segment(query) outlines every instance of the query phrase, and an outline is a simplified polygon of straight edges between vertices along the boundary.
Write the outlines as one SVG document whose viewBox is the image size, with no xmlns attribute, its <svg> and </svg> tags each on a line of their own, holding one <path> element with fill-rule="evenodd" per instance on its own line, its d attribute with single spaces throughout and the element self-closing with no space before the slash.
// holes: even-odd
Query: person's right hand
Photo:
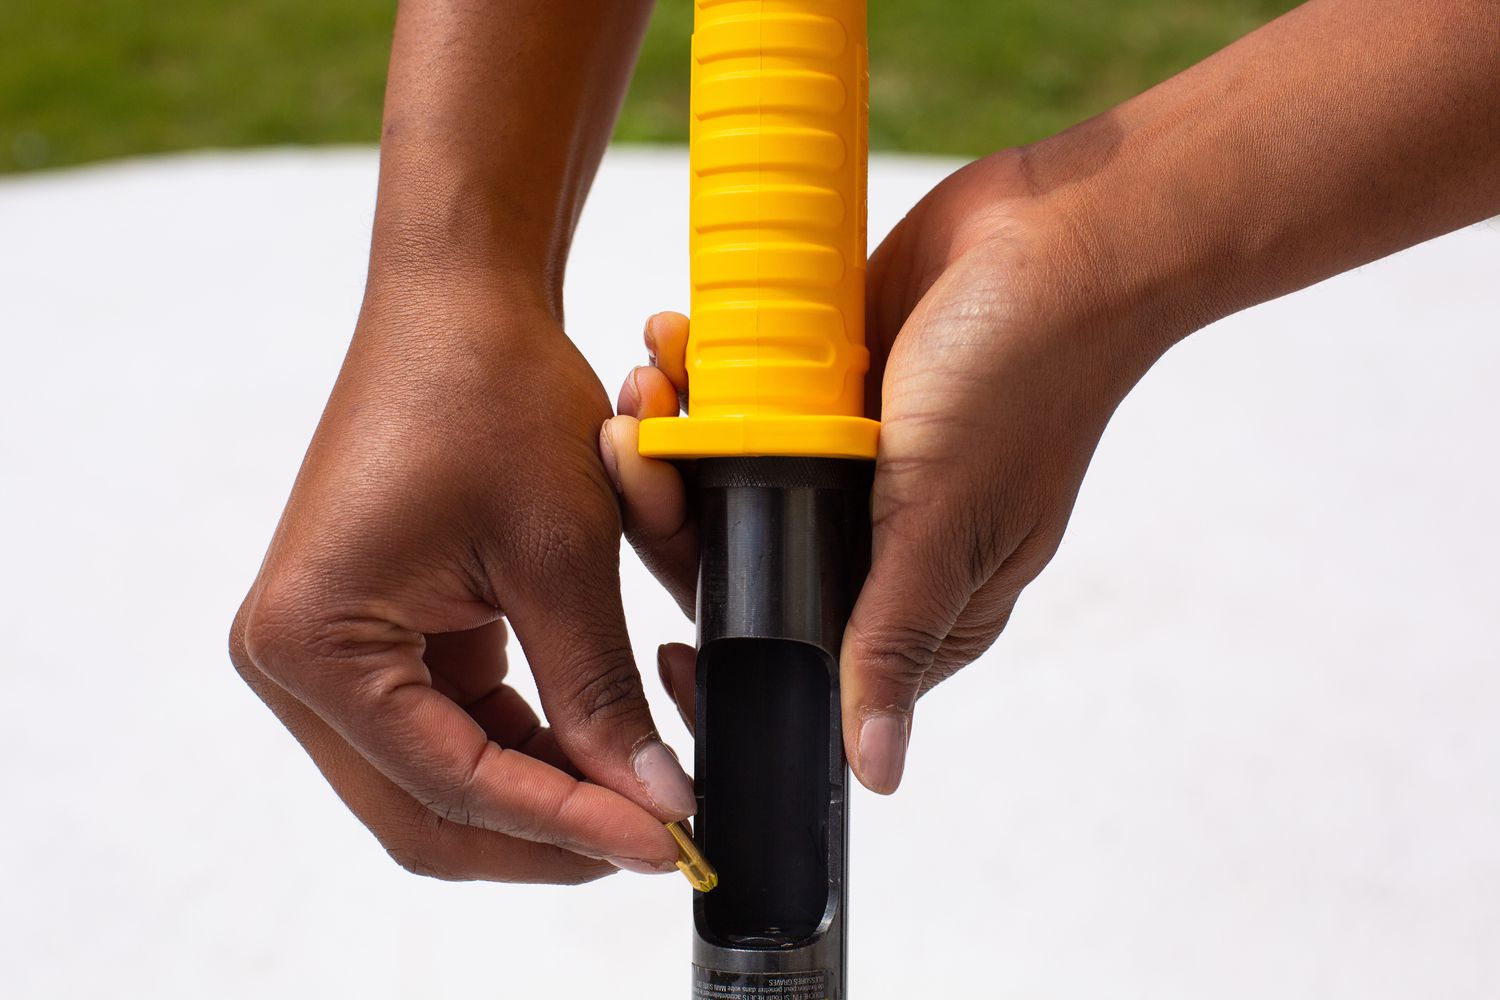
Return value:
<svg viewBox="0 0 1500 1000">
<path fill-rule="evenodd" d="M 627 637 L 618 585 L 619 512 L 596 448 L 597 428 L 610 412 L 602 386 L 546 309 L 516 306 L 517 295 L 487 273 L 452 281 L 404 282 L 400 288 L 372 288 L 352 346 L 262 567 L 233 624 L 230 651 L 237 670 L 304 746 L 336 791 L 403 867 L 440 878 L 577 883 L 617 870 L 672 871 L 678 850 L 662 823 L 694 812 L 692 784 L 655 732 Z M 524 646 L 551 730 L 507 684 L 504 616 Z"/>
</svg>

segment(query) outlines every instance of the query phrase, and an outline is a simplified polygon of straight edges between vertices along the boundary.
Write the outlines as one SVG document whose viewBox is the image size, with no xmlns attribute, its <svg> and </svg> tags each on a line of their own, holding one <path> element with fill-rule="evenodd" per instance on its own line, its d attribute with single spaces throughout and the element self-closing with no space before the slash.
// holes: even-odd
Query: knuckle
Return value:
<svg viewBox="0 0 1500 1000">
<path fill-rule="evenodd" d="M 274 674 L 274 666 L 284 660 L 290 645 L 284 629 L 253 612 L 246 616 L 242 629 L 240 639 L 242 654 L 241 674 L 248 668 L 258 668 L 268 674 Z"/>
<path fill-rule="evenodd" d="M 636 713 L 643 702 L 644 694 L 642 682 L 628 651 L 607 650 L 585 660 L 579 673 L 579 680 L 574 690 L 573 705 L 579 721 L 585 724 L 613 723 Z"/>
<path fill-rule="evenodd" d="M 951 677 L 978 659 L 993 643 L 998 636 L 998 632 L 985 630 L 971 634 L 952 633 L 936 655 L 932 666 L 922 681 L 924 692 Z"/>
<path fill-rule="evenodd" d="M 955 544 L 961 545 L 968 578 L 976 583 L 981 583 L 987 580 L 995 573 L 1009 553 L 1007 533 L 998 517 L 980 515 L 965 519 L 964 531 L 955 533 Z"/>
<path fill-rule="evenodd" d="M 441 860 L 437 846 L 445 822 L 412 800 L 408 800 L 407 807 L 360 816 L 389 857 L 404 870 L 414 875 L 448 881 L 456 881 L 452 868 Z"/>
<path fill-rule="evenodd" d="M 228 649 L 230 662 L 241 677 L 247 677 L 247 672 L 256 669 L 250 656 L 246 640 L 246 626 L 248 615 L 249 598 L 247 598 L 237 612 L 232 622 L 228 638 Z"/>
<path fill-rule="evenodd" d="M 875 632 L 858 637 L 857 652 L 873 671 L 890 682 L 905 687 L 915 687 L 931 667 L 945 637 L 918 623 L 904 623 L 892 622 L 884 625 Z"/>
<path fill-rule="evenodd" d="M 416 824 L 422 827 L 425 836 L 434 840 L 455 827 L 469 827 L 537 843 L 554 843 L 558 841 L 557 828 L 565 803 L 563 798 L 539 803 L 533 814 L 501 812 L 485 807 L 485 797 L 480 787 L 489 762 L 513 751 L 508 751 L 493 742 L 485 744 L 474 764 L 449 788 L 421 798 L 418 803 L 422 810 Z"/>
<path fill-rule="evenodd" d="M 238 618 L 241 655 L 246 662 L 270 674 L 278 665 L 296 656 L 310 627 L 303 619 L 299 601 L 293 596 L 273 586 L 267 586 L 252 600 L 248 599 Z"/>
<path fill-rule="evenodd" d="M 957 674 L 965 664 L 948 662 L 945 658 L 940 658 L 923 678 L 919 689 L 918 698 L 923 697 L 940 684 Z"/>
<path fill-rule="evenodd" d="M 231 635 L 231 654 L 242 674 L 251 667 L 281 682 L 288 682 L 296 669 L 315 663 L 359 661 L 414 642 L 421 638 L 392 622 L 360 613 L 354 608 L 341 609 L 306 593 L 303 589 L 274 583 L 262 587 L 257 595 L 242 608 Z"/>
<path fill-rule="evenodd" d="M 1003 583 L 1016 594 L 1040 575 L 1059 549 L 1065 526 L 1040 521 L 1015 548 L 996 575 L 997 582 Z"/>
<path fill-rule="evenodd" d="M 473 878 L 447 859 L 441 845 L 449 824 L 443 818 L 412 800 L 408 800 L 409 808 L 402 808 L 374 822 L 365 820 L 388 856 L 402 868 L 413 875 L 445 881 L 464 881 Z"/>
<path fill-rule="evenodd" d="M 382 842 L 388 856 L 405 871 L 416 876 L 444 881 L 467 881 L 468 877 L 452 869 L 423 846 L 417 844 L 398 841 Z"/>
<path fill-rule="evenodd" d="M 420 804 L 440 823 L 452 823 L 460 825 L 472 825 L 473 814 L 469 805 L 470 795 L 466 785 L 450 796 L 431 796 L 422 798 Z"/>
<path fill-rule="evenodd" d="M 1003 631 L 1008 621 L 1009 613 L 1007 608 L 999 608 L 988 614 L 979 616 L 956 624 L 945 641 L 943 651 L 944 659 L 962 666 L 971 663 L 991 647 Z"/>
<path fill-rule="evenodd" d="M 922 682 L 923 694 L 977 660 L 993 645 L 1007 626 L 1020 591 L 1006 588 L 988 588 L 977 596 L 954 625 L 935 656 L 933 665 Z"/>
<path fill-rule="evenodd" d="M 559 810 L 555 803 L 541 808 L 536 818 L 508 817 L 503 824 L 490 823 L 484 824 L 483 828 L 524 841 L 536 844 L 556 845 L 560 838 L 555 827 L 558 822 Z"/>
<path fill-rule="evenodd" d="M 487 742 L 473 763 L 447 792 L 424 799 L 421 804 L 432 817 L 431 823 L 438 828 L 448 823 L 464 826 L 480 825 L 475 808 L 477 785 L 487 760 L 501 750 L 496 743 Z"/>
<path fill-rule="evenodd" d="M 968 606 L 956 621 L 947 638 L 948 643 L 963 648 L 982 652 L 990 646 L 1006 628 L 1025 585 L 1024 579 L 1007 579 L 1005 574 L 999 574 L 973 596 Z"/>
</svg>

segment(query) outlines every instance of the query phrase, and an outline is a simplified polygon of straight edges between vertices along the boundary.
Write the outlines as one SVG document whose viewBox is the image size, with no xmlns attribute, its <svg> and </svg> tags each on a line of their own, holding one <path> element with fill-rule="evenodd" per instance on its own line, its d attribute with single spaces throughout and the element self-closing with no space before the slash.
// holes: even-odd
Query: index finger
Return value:
<svg viewBox="0 0 1500 1000">
<path fill-rule="evenodd" d="M 662 371 L 673 385 L 679 396 L 685 400 L 689 392 L 689 378 L 686 366 L 686 356 L 690 324 L 687 316 L 673 312 L 656 313 L 648 319 L 645 327 L 644 338 L 652 365 Z"/>
<path fill-rule="evenodd" d="M 275 614 L 252 615 L 246 634 L 247 653 L 258 668 L 314 711 L 371 764 L 428 809 L 445 819 L 600 858 L 623 857 L 654 863 L 672 863 L 677 847 L 660 822 L 639 806 L 610 789 L 576 780 L 559 769 L 489 740 L 479 725 L 452 701 L 435 691 L 422 657 L 423 636 L 388 621 L 349 619 L 320 626 L 315 642 L 307 640 L 307 628 L 287 628 Z"/>
</svg>

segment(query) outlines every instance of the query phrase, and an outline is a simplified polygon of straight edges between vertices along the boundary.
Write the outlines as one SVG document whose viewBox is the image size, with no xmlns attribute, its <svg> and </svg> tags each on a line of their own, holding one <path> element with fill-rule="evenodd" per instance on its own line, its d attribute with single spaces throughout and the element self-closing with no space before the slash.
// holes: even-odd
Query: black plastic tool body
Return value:
<svg viewBox="0 0 1500 1000">
<path fill-rule="evenodd" d="M 719 888 L 695 899 L 694 997 L 724 1000 L 840 1000 L 844 997 L 848 777 L 842 744 L 837 658 L 845 626 L 868 565 L 871 462 L 833 459 L 738 458 L 701 460 L 695 472 L 701 543 L 695 763 L 699 803 L 696 831 L 699 845 L 720 872 Z"/>
</svg>

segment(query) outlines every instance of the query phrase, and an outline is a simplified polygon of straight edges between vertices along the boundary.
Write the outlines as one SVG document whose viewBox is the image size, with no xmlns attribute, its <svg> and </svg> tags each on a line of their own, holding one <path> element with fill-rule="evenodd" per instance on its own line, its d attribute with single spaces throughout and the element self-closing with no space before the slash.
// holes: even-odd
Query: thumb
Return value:
<svg viewBox="0 0 1500 1000">
<path fill-rule="evenodd" d="M 586 777 L 633 800 L 663 821 L 683 819 L 696 811 L 693 784 L 670 749 L 660 739 L 647 704 L 626 629 L 621 599 L 617 539 L 612 546 L 593 548 L 575 558 L 560 556 L 549 568 L 545 584 L 524 594 L 512 594 L 506 610 L 536 679 L 542 705 L 562 750 Z"/>
<path fill-rule="evenodd" d="M 877 518 L 872 547 L 871 567 L 846 627 L 841 652 L 841 693 L 846 751 L 857 779 L 872 791 L 888 795 L 898 787 L 903 773 L 914 706 L 937 653 L 975 589 L 965 573 L 956 571 L 951 535 L 933 527 L 947 523 L 924 505 L 916 504 Z"/>
</svg>

